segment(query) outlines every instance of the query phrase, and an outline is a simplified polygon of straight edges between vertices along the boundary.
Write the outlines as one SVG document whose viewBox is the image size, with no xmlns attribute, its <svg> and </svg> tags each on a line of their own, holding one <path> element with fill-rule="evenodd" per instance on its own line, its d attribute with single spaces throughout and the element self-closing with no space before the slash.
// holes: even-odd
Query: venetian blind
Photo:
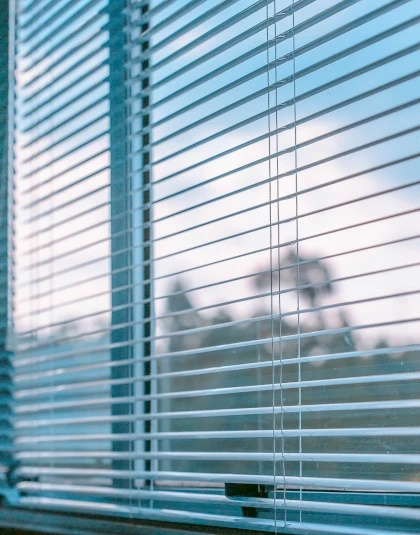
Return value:
<svg viewBox="0 0 420 535">
<path fill-rule="evenodd" d="M 418 157 L 420 86 L 418 65 L 420 6 L 416 0 L 43 0 L 22 2 L 18 18 L 17 193 L 15 332 L 16 457 L 19 463 L 21 506 L 37 507 L 293 533 L 416 533 L 419 520 L 419 315 L 419 199 Z"/>
</svg>

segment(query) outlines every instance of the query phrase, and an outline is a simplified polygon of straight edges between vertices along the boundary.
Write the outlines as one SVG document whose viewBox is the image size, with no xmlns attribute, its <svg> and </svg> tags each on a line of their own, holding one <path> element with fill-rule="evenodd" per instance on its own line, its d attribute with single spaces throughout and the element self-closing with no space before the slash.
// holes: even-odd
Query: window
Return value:
<svg viewBox="0 0 420 535">
<path fill-rule="evenodd" d="M 9 344 L 14 354 L 15 376 L 14 474 L 21 507 L 292 533 L 417 533 L 419 522 L 419 407 L 420 349 L 418 332 L 419 276 L 418 152 L 420 99 L 419 40 L 420 3 L 412 0 L 20 0 L 17 11 L 17 79 L 14 186 L 16 190 L 13 318 Z"/>
</svg>

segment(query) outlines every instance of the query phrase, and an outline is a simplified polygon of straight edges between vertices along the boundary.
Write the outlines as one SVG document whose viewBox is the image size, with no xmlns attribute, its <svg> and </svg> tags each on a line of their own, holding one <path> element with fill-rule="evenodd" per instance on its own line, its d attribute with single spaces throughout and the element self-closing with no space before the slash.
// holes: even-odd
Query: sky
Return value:
<svg viewBox="0 0 420 535">
<path fill-rule="evenodd" d="M 414 100 L 418 95 L 419 78 L 412 76 L 419 59 L 417 24 L 327 64 L 303 76 L 306 68 L 420 14 L 418 2 L 408 2 L 358 27 L 301 54 L 293 61 L 290 54 L 389 3 L 382 0 L 359 2 L 291 36 L 293 18 L 287 15 L 269 28 L 269 40 L 282 34 L 286 37 L 269 50 L 269 61 L 286 58 L 278 68 L 269 70 L 270 85 L 298 73 L 295 86 L 290 81 L 267 95 L 267 34 L 265 28 L 203 62 L 217 47 L 267 19 L 266 3 L 225 30 L 182 53 L 184 48 L 256 2 L 240 1 L 178 36 L 177 31 L 221 2 L 209 0 L 151 35 L 151 63 L 156 66 L 151 78 L 151 91 L 153 135 L 152 167 L 154 208 L 154 271 L 156 277 L 270 246 L 269 228 L 243 233 L 269 224 L 270 177 L 281 175 L 271 186 L 271 199 L 300 191 L 297 204 L 294 197 L 272 205 L 272 217 L 284 220 L 299 214 L 300 218 L 280 225 L 281 242 L 300 238 L 300 254 L 318 257 L 416 235 L 419 221 L 417 212 L 317 238 L 308 237 L 333 229 L 410 210 L 418 206 L 419 184 L 378 196 L 379 192 L 417 182 L 417 158 L 369 172 L 377 166 L 418 153 L 419 134 L 417 130 L 345 155 L 351 149 L 417 126 L 418 103 L 347 130 L 343 127 Z M 109 142 L 109 104 L 107 98 L 106 31 L 101 29 L 106 17 L 99 11 L 107 3 L 103 0 L 87 10 L 79 20 L 61 30 L 68 34 L 94 16 L 96 23 L 43 60 L 43 55 L 59 41 L 60 17 L 49 25 L 45 16 L 38 21 L 46 25 L 41 41 L 22 45 L 22 52 L 35 45 L 39 60 L 28 72 L 19 74 L 20 85 L 38 76 L 18 97 L 29 100 L 21 110 L 36 109 L 29 119 L 21 117 L 19 130 L 37 124 L 29 133 L 18 132 L 17 162 L 19 218 L 17 224 L 17 256 L 18 270 L 15 323 L 18 331 L 36 328 L 48 333 L 48 324 L 109 309 Z M 419 261 L 419 241 L 415 240 L 327 260 L 334 279 Z M 416 290 L 419 266 L 338 282 L 330 302 L 341 302 Z M 267 269 L 271 257 L 268 251 L 182 274 L 183 285 L 190 289 Z M 415 317 L 419 302 L 417 294 L 345 307 L 353 325 Z M 188 294 L 194 307 L 203 307 L 255 294 L 252 277 Z M 399 344 L 417 340 L 417 323 L 366 332 L 362 341 L 369 347 L 385 334 Z M 177 96 L 184 87 L 260 45 L 261 52 Z M 334 1 L 321 0 L 295 13 L 294 27 L 338 4 Z M 253 299 L 227 307 L 236 319 L 252 316 L 268 300 Z M 65 84 L 74 84 L 64 95 L 81 115 L 56 130 L 51 130 L 67 118 L 66 110 L 48 118 L 62 104 Z M 358 94 L 389 83 L 389 88 L 335 110 L 305 119 Z M 177 0 L 152 16 L 152 25 L 161 23 L 188 2 Z M 350 73 L 408 47 L 413 50 L 355 77 Z M 155 283 L 155 296 L 167 296 L 175 280 L 169 276 Z M 180 250 L 241 233 L 238 237 L 176 255 Z M 44 73 L 74 43 L 80 44 L 78 51 Z M 286 0 L 269 3 L 269 16 L 289 6 Z M 267 116 L 267 109 L 291 100 L 296 93 L 297 102 Z M 246 209 L 250 211 L 190 230 L 185 229 Z M 349 79 L 319 92 L 316 88 L 346 74 Z M 243 148 L 200 165 L 194 165 L 242 144 Z M 358 176 L 310 192 L 305 190 L 352 175 Z M 297 126 L 253 142 L 280 127 L 293 124 L 296 118 Z M 284 307 L 296 308 L 296 294 L 284 298 Z M 212 98 L 205 98 L 229 83 L 233 89 Z M 29 294 L 42 294 L 28 307 L 35 317 L 27 318 Z M 259 69 L 259 74 L 238 85 L 235 81 Z M 242 99 L 244 104 L 219 114 L 219 110 Z M 262 117 L 239 128 L 233 126 L 258 114 Z M 165 299 L 157 300 L 156 314 L 164 313 Z M 74 169 L 64 171 L 93 154 L 99 155 Z M 215 202 L 211 200 L 242 188 L 248 189 Z M 331 207 L 369 195 L 373 197 L 336 208 Z M 72 4 L 74 14 L 86 4 L 84 0 Z M 50 88 L 37 97 L 32 92 L 48 84 Z M 44 277 L 42 283 L 27 285 L 31 277 Z M 201 141 L 230 128 L 226 134 L 207 142 Z M 106 321 L 110 314 L 103 312 L 92 321 Z M 59 78 L 65 67 L 76 65 L 64 78 Z M 183 67 L 186 73 L 162 82 Z M 81 99 L 77 95 L 91 87 L 96 88 Z M 408 80 L 397 85 L 391 82 L 405 75 Z M 81 148 L 58 160 L 61 155 L 82 144 Z M 92 243 L 96 244 L 69 255 L 72 250 Z M 33 262 L 41 263 L 35 270 L 24 269 Z M 88 193 L 90 197 L 69 204 L 72 200 Z M 88 175 L 93 178 L 65 188 Z M 208 201 L 206 205 L 191 210 L 191 206 Z M 91 210 L 83 216 L 72 218 L 76 213 Z M 218 309 L 213 308 L 202 314 L 210 316 Z M 151 4 L 152 13 L 163 2 Z M 38 138 L 28 148 L 19 146 Z M 78 127 L 93 123 L 81 133 Z M 22 70 L 31 62 L 22 59 Z M 314 90 L 307 99 L 299 96 Z M 284 150 L 278 158 L 268 156 Z M 342 133 L 327 135 L 342 127 Z M 271 240 L 277 240 L 277 225 Z M 26 237 L 43 229 L 37 237 Z M 84 298 L 82 314 L 79 299 Z M 38 251 L 25 256 L 33 247 Z M 69 268 L 82 264 L 75 272 Z M 198 66 L 186 69 L 194 61 Z M 57 2 L 57 9 L 67 2 Z"/>
</svg>

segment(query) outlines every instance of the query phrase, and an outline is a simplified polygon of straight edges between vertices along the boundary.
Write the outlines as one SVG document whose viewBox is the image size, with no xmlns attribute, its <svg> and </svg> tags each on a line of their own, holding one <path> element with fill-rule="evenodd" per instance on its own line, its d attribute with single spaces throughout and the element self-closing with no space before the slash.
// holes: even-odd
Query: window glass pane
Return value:
<svg viewBox="0 0 420 535">
<path fill-rule="evenodd" d="M 293 533 L 416 533 L 418 522 L 419 355 L 418 318 L 420 265 L 418 223 L 419 53 L 420 6 L 416 0 L 166 0 L 134 1 L 82 0 L 75 2 L 22 3 L 19 15 L 16 120 L 16 258 L 14 308 L 14 348 L 16 352 L 17 447 L 23 504 L 89 512 L 93 501 L 100 512 L 136 517 Z"/>
</svg>

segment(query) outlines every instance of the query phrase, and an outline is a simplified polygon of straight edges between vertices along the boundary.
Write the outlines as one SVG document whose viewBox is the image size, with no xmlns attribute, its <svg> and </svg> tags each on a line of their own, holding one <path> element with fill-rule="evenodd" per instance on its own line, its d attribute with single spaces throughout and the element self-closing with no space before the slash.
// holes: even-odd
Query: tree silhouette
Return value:
<svg viewBox="0 0 420 535">
<path fill-rule="evenodd" d="M 200 352 L 168 358 L 164 372 L 179 374 L 161 385 L 164 391 L 180 393 L 165 403 L 165 409 L 170 411 L 209 410 L 240 408 L 271 407 L 273 402 L 273 385 L 320 380 L 330 381 L 331 385 L 303 388 L 274 388 L 274 404 L 285 405 L 339 403 L 355 403 L 379 399 L 407 399 L 418 395 L 416 382 L 392 381 L 388 384 L 358 381 L 359 377 L 420 370 L 418 353 L 403 353 L 396 358 L 387 352 L 388 342 L 383 339 L 376 347 L 384 351 L 369 357 L 353 355 L 357 348 L 350 319 L 339 306 L 333 315 L 326 313 L 322 306 L 335 297 L 332 271 L 324 261 L 301 254 L 297 255 L 290 247 L 279 272 L 264 265 L 253 279 L 253 287 L 257 294 L 286 289 L 300 292 L 300 331 L 303 335 L 298 349 L 296 338 L 297 329 L 296 320 L 286 316 L 276 320 L 276 335 L 280 326 L 283 339 L 282 360 L 295 359 L 293 365 L 279 366 L 279 347 L 271 344 L 272 325 L 271 311 L 260 307 L 255 310 L 249 322 L 237 322 L 228 308 L 218 309 L 212 317 L 205 317 L 195 310 L 184 285 L 177 280 L 167 301 L 167 313 L 173 314 L 165 326 L 169 336 L 168 352 L 177 352 L 197 348 Z M 338 427 L 368 428 L 374 426 L 401 425 L 396 411 L 379 412 L 352 410 L 345 412 L 315 412 L 288 414 L 276 418 L 276 425 L 291 429 L 306 428 L 328 429 Z M 385 437 L 349 438 L 345 436 L 329 437 L 305 437 L 299 446 L 305 451 L 316 452 L 365 451 L 400 451 L 406 443 L 403 439 Z M 272 430 L 272 416 L 257 416 L 172 419 L 164 425 L 166 431 Z M 271 464 L 229 460 L 219 462 L 187 460 L 163 463 L 162 469 L 182 471 L 218 471 L 228 473 L 273 473 Z M 194 451 L 272 451 L 272 440 L 235 439 L 220 439 L 216 441 L 190 441 L 186 447 Z M 388 472 L 387 477 L 398 477 L 388 465 L 354 466 L 343 463 L 328 463 L 328 477 L 346 477 L 354 471 L 354 477 L 364 477 L 366 470 L 376 477 L 378 472 Z M 315 477 L 326 468 L 311 462 L 304 472 Z M 319 354 L 328 358 L 296 364 L 297 354 L 304 358 Z M 286 450 L 298 451 L 298 438 L 284 440 Z M 335 379 L 355 377 L 354 384 L 348 383 L 345 388 L 334 384 Z M 173 451 L 185 451 L 186 445 L 180 441 L 165 445 Z M 288 475 L 299 474 L 298 462 L 287 464 Z M 224 391 L 236 387 L 252 387 L 246 392 Z M 246 345 L 247 340 L 268 340 L 260 345 Z M 181 392 L 197 391 L 196 396 L 182 397 Z M 219 345 L 219 350 L 202 352 L 200 348 L 209 348 Z M 225 367 L 224 373 L 217 373 L 216 367 Z M 195 369 L 197 375 L 182 375 Z M 217 389 L 218 395 L 207 394 Z M 226 349 L 234 343 L 235 349 Z"/>
</svg>

